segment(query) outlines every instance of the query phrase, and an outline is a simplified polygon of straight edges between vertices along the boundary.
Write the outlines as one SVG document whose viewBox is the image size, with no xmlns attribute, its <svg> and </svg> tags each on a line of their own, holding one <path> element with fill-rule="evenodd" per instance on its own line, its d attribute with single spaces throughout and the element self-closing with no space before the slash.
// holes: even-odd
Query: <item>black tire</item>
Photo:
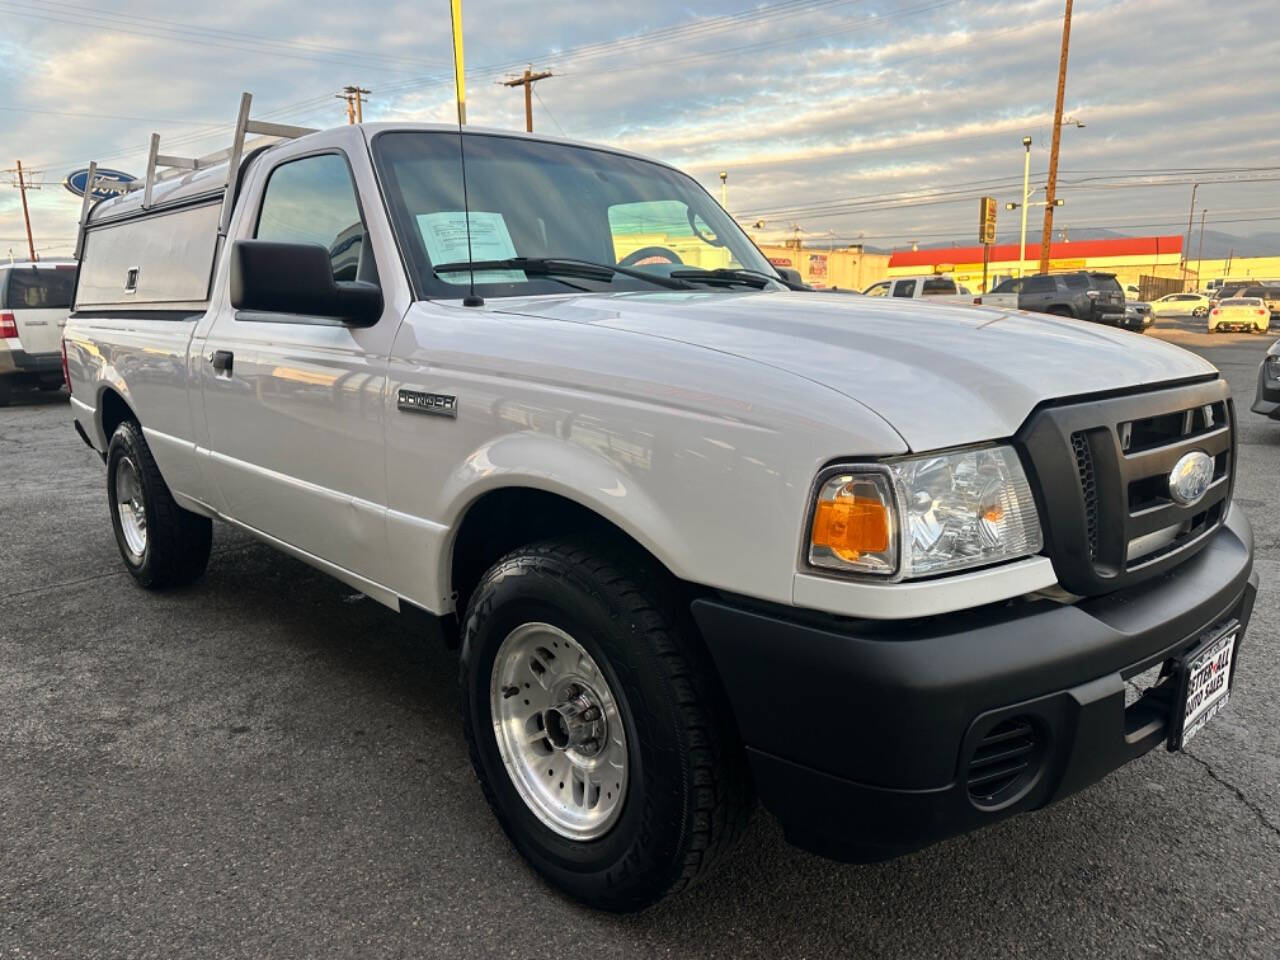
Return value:
<svg viewBox="0 0 1280 960">
<path fill-rule="evenodd" d="M 1068 308 L 1055 306 L 1056 307 L 1051 307 L 1045 311 L 1047 314 L 1061 317 L 1072 318 L 1075 316 L 1072 310 Z"/>
<path fill-rule="evenodd" d="M 472 594 L 466 618 L 460 669 L 463 716 L 472 762 L 490 806 L 515 846 L 548 881 L 592 907 L 619 912 L 640 910 L 696 881 L 734 843 L 755 807 L 744 755 L 712 666 L 683 605 L 672 600 L 675 585 L 648 561 L 624 551 L 607 554 L 566 541 L 550 541 L 518 549 L 491 567 Z M 496 656 L 505 638 L 519 625 L 545 621 L 571 635 L 598 664 L 617 701 L 628 746 L 626 795 L 615 823 L 597 840 L 568 839 L 548 827 L 522 798 L 501 758 L 493 721 L 489 689 Z"/>
<path fill-rule="evenodd" d="M 11 392 L 12 386 L 9 377 L 4 376 L 0 376 L 0 407 L 4 407 L 9 405 L 11 397 Z"/>
<path fill-rule="evenodd" d="M 117 427 L 109 443 L 107 458 L 107 481 L 109 509 L 116 541 L 127 568 L 138 584 L 149 589 L 161 589 L 190 584 L 199 578 L 207 567 L 212 541 L 212 523 L 209 518 L 187 511 L 176 503 L 159 470 L 139 425 L 127 419 Z M 141 492 L 141 504 L 145 517 L 145 545 L 140 554 L 134 553 L 125 537 L 118 501 L 118 463 L 127 457 L 135 468 Z"/>
</svg>

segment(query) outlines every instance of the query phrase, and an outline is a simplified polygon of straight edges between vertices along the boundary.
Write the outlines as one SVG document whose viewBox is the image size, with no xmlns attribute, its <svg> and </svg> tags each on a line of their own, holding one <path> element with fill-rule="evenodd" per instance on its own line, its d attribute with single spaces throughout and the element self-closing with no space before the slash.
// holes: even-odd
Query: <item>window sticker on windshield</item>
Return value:
<svg viewBox="0 0 1280 960">
<path fill-rule="evenodd" d="M 468 254 L 467 221 L 463 210 L 416 215 L 417 224 L 431 261 L 435 265 L 476 261 L 504 260 L 517 256 L 503 214 L 472 211 L 470 215 L 470 257 Z M 515 270 L 476 271 L 475 278 L 476 283 L 519 283 L 528 280 L 523 271 Z M 466 285 L 471 281 L 468 272 L 461 270 L 439 274 L 440 278 L 448 283 Z"/>
</svg>

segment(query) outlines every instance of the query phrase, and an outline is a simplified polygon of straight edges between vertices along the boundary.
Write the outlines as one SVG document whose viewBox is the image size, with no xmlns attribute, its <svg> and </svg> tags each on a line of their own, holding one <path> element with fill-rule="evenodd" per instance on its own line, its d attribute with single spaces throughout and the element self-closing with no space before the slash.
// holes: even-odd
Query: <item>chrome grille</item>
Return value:
<svg viewBox="0 0 1280 960">
<path fill-rule="evenodd" d="M 1073 593 L 1088 595 L 1106 592 L 1157 574 L 1190 556 L 1226 518 L 1233 478 L 1233 411 L 1226 382 L 1217 379 L 1185 386 L 1052 406 L 1033 416 L 1018 438 L 1034 473 L 1040 495 L 1047 547 L 1062 585 Z M 1168 477 L 1179 458 L 1196 449 L 1212 457 L 1215 471 L 1208 492 L 1194 504 L 1183 507 L 1170 497 Z"/>
</svg>

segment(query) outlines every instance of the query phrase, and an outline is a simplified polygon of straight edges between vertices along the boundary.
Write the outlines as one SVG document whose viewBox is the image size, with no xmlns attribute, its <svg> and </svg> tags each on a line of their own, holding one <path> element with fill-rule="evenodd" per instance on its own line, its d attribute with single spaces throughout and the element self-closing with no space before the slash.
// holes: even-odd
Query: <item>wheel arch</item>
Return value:
<svg viewBox="0 0 1280 960">
<path fill-rule="evenodd" d="M 449 591 L 454 597 L 459 618 L 464 615 L 468 598 L 484 572 L 505 554 L 518 547 L 545 539 L 576 536 L 595 541 L 606 540 L 645 558 L 675 582 L 685 583 L 669 562 L 651 546 L 651 538 L 633 532 L 626 520 L 566 492 L 510 478 L 509 482 L 483 491 L 468 502 L 460 514 L 448 543 L 440 570 L 448 577 Z"/>
<path fill-rule="evenodd" d="M 100 389 L 97 406 L 96 425 L 100 433 L 101 449 L 105 451 L 117 427 L 127 419 L 141 424 L 132 406 L 119 390 L 111 385 L 105 385 Z"/>
</svg>

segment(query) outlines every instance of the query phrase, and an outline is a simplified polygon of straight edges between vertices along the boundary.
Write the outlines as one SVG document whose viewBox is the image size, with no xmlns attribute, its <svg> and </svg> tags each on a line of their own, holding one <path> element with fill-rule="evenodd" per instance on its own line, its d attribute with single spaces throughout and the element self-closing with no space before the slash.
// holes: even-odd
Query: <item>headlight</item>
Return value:
<svg viewBox="0 0 1280 960">
<path fill-rule="evenodd" d="M 817 491 L 807 559 L 815 567 L 901 578 L 920 577 L 1032 555 L 1043 549 L 1042 533 L 1030 488 L 1017 455 L 1011 447 L 985 447 L 847 468 L 825 478 Z"/>
</svg>

